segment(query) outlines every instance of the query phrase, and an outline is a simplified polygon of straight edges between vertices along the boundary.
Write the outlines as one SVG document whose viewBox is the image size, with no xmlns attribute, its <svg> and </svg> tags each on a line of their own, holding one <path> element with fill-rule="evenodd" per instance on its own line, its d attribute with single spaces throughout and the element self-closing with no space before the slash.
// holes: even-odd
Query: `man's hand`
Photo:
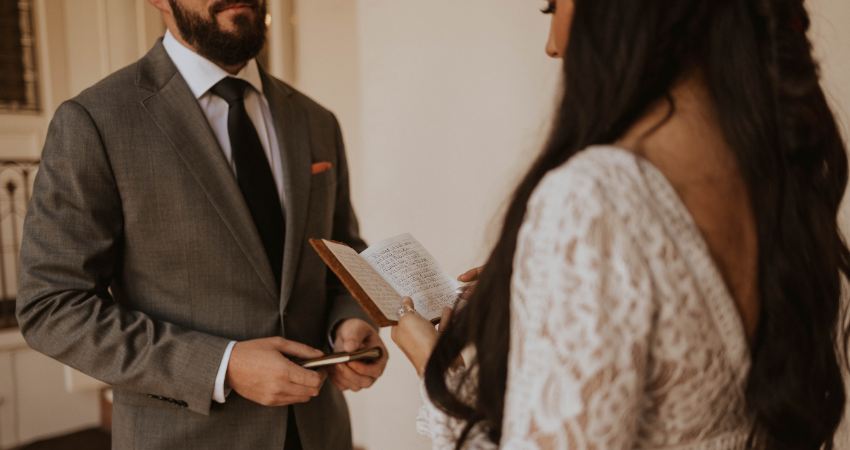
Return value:
<svg viewBox="0 0 850 450">
<path fill-rule="evenodd" d="M 356 361 L 335 365 L 328 368 L 329 376 L 332 383 L 341 391 L 349 389 L 356 392 L 361 389 L 371 387 L 382 374 L 387 364 L 388 358 L 388 352 L 378 332 L 366 322 L 360 319 L 347 319 L 337 326 L 334 344 L 334 352 L 352 352 L 366 348 L 381 347 L 383 351 L 381 358 L 371 362 Z"/>
<path fill-rule="evenodd" d="M 468 300 L 475 288 L 477 282 L 484 267 L 483 265 L 469 270 L 458 277 L 458 281 L 466 283 L 457 290 L 456 292 L 461 299 Z"/>
<path fill-rule="evenodd" d="M 266 406 L 281 406 L 306 402 L 317 395 L 327 375 L 323 370 L 315 371 L 302 368 L 289 360 L 286 356 L 301 358 L 317 358 L 323 356 L 323 352 L 303 344 L 287 340 L 281 337 L 266 338 L 239 342 L 234 345 L 228 365 L 225 381 L 228 386 L 247 399 Z"/>
</svg>

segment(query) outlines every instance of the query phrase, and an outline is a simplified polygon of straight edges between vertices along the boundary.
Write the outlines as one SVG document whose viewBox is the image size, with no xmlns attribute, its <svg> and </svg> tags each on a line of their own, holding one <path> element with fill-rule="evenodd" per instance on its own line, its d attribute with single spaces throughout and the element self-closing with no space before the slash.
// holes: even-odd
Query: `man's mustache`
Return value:
<svg viewBox="0 0 850 450">
<path fill-rule="evenodd" d="M 213 15 L 217 13 L 230 7 L 238 5 L 242 5 L 250 7 L 255 10 L 258 10 L 260 6 L 259 0 L 221 0 L 214 3 L 210 6 L 210 11 Z"/>
</svg>

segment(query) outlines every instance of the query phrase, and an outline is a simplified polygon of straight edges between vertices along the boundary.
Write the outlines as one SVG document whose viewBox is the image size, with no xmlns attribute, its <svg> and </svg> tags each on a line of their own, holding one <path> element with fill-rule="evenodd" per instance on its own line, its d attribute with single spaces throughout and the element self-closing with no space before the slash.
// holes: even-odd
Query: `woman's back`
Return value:
<svg viewBox="0 0 850 450">
<path fill-rule="evenodd" d="M 518 240 L 511 294 L 511 341 L 502 446 L 506 448 L 624 448 L 743 449 L 753 423 L 743 396 L 750 359 L 745 331 L 732 299 L 695 222 L 664 175 L 645 159 L 617 147 L 591 147 L 547 175 L 533 195 Z M 419 429 L 430 429 L 436 448 L 453 448 L 462 427 L 428 404 L 427 397 Z M 482 435 L 471 448 L 487 446 Z"/>
<path fill-rule="evenodd" d="M 705 239 L 713 259 L 737 305 L 748 336 L 748 341 L 752 344 L 756 333 L 760 309 L 758 294 L 758 241 L 756 224 L 745 182 L 737 165 L 734 153 L 725 141 L 715 108 L 702 75 L 697 73 L 686 78 L 670 91 L 672 102 L 661 100 L 615 144 L 638 154 L 654 165 L 667 179 L 674 188 Z"/>
<path fill-rule="evenodd" d="M 512 283 L 512 338 L 502 446 L 519 449 L 519 442 L 536 442 L 540 448 L 711 448 L 743 448 L 752 423 L 745 407 L 744 392 L 749 363 L 746 334 L 729 293 L 695 222 L 664 175 L 646 160 L 615 147 L 591 147 L 545 177 L 529 203 L 528 216 L 520 232 Z"/>
</svg>

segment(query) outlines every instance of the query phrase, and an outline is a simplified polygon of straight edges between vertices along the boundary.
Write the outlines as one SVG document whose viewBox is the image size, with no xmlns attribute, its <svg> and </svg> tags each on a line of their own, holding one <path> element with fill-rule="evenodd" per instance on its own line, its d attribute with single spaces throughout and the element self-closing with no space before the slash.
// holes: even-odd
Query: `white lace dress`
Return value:
<svg viewBox="0 0 850 450">
<path fill-rule="evenodd" d="M 744 389 L 750 361 L 744 329 L 735 305 L 695 223 L 666 178 L 646 160 L 614 147 L 591 147 L 548 174 L 533 193 L 521 231 L 513 265 L 509 368 L 501 449 L 645 449 L 710 450 L 744 449 L 753 418 L 745 407 Z M 431 437 L 434 449 L 453 449 L 463 426 L 432 406 L 423 390 L 423 404 L 417 424 L 418 431 Z M 476 449 L 496 448 L 478 432 L 465 448 Z"/>
</svg>

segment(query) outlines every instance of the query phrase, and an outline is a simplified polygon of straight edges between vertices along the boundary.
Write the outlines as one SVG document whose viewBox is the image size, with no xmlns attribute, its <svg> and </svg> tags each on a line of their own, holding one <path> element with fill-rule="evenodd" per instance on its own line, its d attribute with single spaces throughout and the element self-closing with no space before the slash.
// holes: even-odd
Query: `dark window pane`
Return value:
<svg viewBox="0 0 850 450">
<path fill-rule="evenodd" d="M 0 110 L 38 110 L 36 91 L 33 40 L 31 21 L 31 0 L 0 0 Z"/>
</svg>

